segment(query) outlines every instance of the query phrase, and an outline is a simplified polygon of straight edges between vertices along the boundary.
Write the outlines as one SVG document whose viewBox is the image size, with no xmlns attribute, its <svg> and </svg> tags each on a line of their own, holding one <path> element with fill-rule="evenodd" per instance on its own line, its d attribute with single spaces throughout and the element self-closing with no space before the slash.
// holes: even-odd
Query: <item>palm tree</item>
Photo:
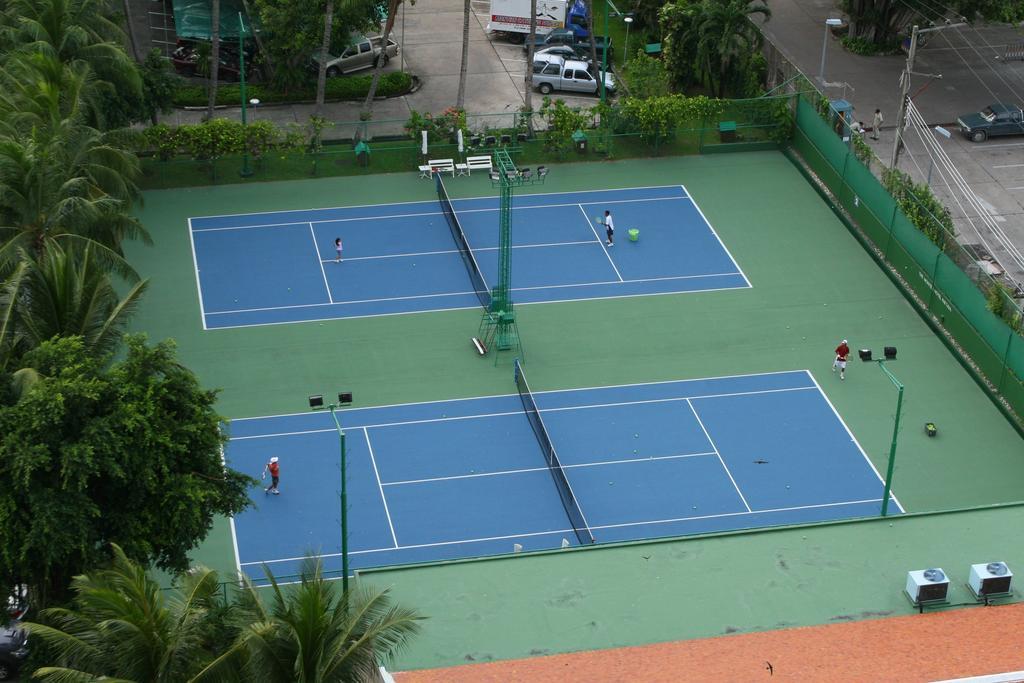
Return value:
<svg viewBox="0 0 1024 683">
<path fill-rule="evenodd" d="M 370 87 L 361 112 L 361 119 L 368 120 L 372 114 L 372 104 L 377 90 L 384 65 L 385 59 L 381 58 L 376 61 L 376 63 Z M 382 49 L 386 49 L 387 44 L 395 21 L 398 6 L 403 0 L 388 0 L 387 16 L 382 37 Z M 415 4 L 414 1 L 409 4 Z"/>
<path fill-rule="evenodd" d="M 334 0 L 326 0 L 325 16 L 324 21 L 324 30 L 321 47 L 317 82 L 316 105 L 316 115 L 321 115 L 323 106 L 325 101 L 326 77 L 326 71 L 333 26 Z"/>
<path fill-rule="evenodd" d="M 3 62 L 20 55 L 38 53 L 55 57 L 64 64 L 88 64 L 99 83 L 95 85 L 104 92 L 108 98 L 118 98 L 129 105 L 142 99 L 142 78 L 137 66 L 124 49 L 126 38 L 119 26 L 108 17 L 107 3 L 102 0 L 12 0 L 8 16 L 15 18 L 15 25 L 7 28 L 12 49 L 0 57 Z M 94 123 L 102 128 L 109 116 L 125 113 L 96 110 Z"/>
<path fill-rule="evenodd" d="M 462 43 L 460 74 L 457 95 L 456 107 L 460 110 L 464 110 L 465 100 L 465 92 L 468 62 L 469 42 L 469 34 L 471 10 L 471 0 L 464 0 Z"/>
<path fill-rule="evenodd" d="M 33 675 L 35 679 L 54 682 L 116 680 L 122 683 L 176 683 L 189 680 L 212 658 L 209 645 L 214 617 L 222 607 L 217 574 L 203 567 L 183 575 L 181 587 L 168 595 L 149 577 L 145 568 L 127 558 L 121 548 L 114 544 L 112 566 L 76 577 L 71 584 L 75 599 L 70 607 L 46 609 L 42 614 L 47 623 L 24 623 L 31 636 L 43 642 L 54 655 L 54 664 L 37 669 Z"/>
<path fill-rule="evenodd" d="M 139 173 L 139 159 L 126 148 L 131 135 L 123 131 L 101 132 L 83 122 L 86 117 L 81 102 L 88 83 L 89 67 L 83 64 L 64 66 L 51 55 L 22 56 L 8 64 L 11 68 L 2 77 L 0 99 L 0 278 L 7 276 L 25 253 L 41 262 L 54 245 L 61 245 L 66 251 L 91 245 L 94 260 L 135 281 L 139 278 L 123 259 L 120 242 L 129 237 L 149 241 L 148 233 L 130 213 L 131 203 L 141 196 L 135 181 Z"/>
<path fill-rule="evenodd" d="M 419 630 L 421 617 L 415 611 L 392 604 L 387 591 L 377 591 L 360 586 L 342 594 L 337 583 L 325 580 L 319 559 L 307 558 L 302 567 L 300 584 L 285 592 L 268 569 L 267 574 L 270 585 L 269 607 L 264 605 L 255 586 L 247 580 L 235 609 L 240 635 L 232 648 L 200 673 L 201 680 L 222 680 L 232 673 L 244 680 L 272 683 L 325 683 L 370 680 L 379 665 L 401 650 Z"/>
<path fill-rule="evenodd" d="M 759 46 L 762 34 L 751 20 L 752 15 L 758 14 L 770 19 L 771 10 L 759 0 L 704 0 L 699 7 L 696 27 L 699 37 L 697 44 L 697 57 L 699 68 L 712 90 L 720 98 L 724 97 L 728 83 L 733 80 Z"/>
<path fill-rule="evenodd" d="M 115 290 L 105 269 L 97 262 L 91 246 L 86 246 L 80 253 L 68 252 L 56 245 L 42 263 L 23 252 L 21 262 L 4 287 L 0 299 L 0 313 L 0 348 L 7 348 L 23 353 L 54 337 L 81 336 L 87 351 L 98 357 L 106 357 L 117 349 L 125 327 L 147 287 L 148 279 L 137 282 L 122 296 Z"/>
<path fill-rule="evenodd" d="M 211 42 L 209 74 L 208 75 L 209 83 L 207 115 L 207 120 L 213 120 L 217 96 L 217 88 L 219 79 L 220 47 L 220 0 L 212 0 L 211 13 Z"/>
</svg>

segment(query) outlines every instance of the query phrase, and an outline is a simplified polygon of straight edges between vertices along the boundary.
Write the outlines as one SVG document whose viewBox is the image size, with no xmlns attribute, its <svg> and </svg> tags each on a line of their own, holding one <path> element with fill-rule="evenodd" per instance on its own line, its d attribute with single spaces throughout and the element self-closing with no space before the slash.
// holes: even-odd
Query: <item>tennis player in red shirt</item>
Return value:
<svg viewBox="0 0 1024 683">
<path fill-rule="evenodd" d="M 835 372 L 836 368 L 838 367 L 840 371 L 840 379 L 845 380 L 845 371 L 847 363 L 847 359 L 850 351 L 847 340 L 844 338 L 835 350 L 836 357 L 831 371 Z"/>
<path fill-rule="evenodd" d="M 263 474 L 263 478 L 266 479 L 267 473 L 271 474 L 271 485 L 265 489 L 265 493 L 272 493 L 279 496 L 278 483 L 279 485 L 279 467 L 278 456 L 270 457 L 270 461 L 265 466 Z"/>
</svg>

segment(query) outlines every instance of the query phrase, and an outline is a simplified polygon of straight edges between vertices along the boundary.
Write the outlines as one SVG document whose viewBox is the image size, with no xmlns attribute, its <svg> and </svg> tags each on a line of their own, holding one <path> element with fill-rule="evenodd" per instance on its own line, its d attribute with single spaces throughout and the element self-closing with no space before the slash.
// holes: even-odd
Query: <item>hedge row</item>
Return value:
<svg viewBox="0 0 1024 683">
<path fill-rule="evenodd" d="M 330 78 L 326 80 L 326 99 L 331 101 L 338 100 L 361 100 L 367 96 L 373 75 L 361 75 Z M 309 101 L 315 100 L 316 92 L 315 86 L 304 86 L 284 92 L 275 91 L 262 84 L 246 84 L 246 99 L 258 98 L 262 104 L 286 102 Z M 382 75 L 377 90 L 377 96 L 390 97 L 407 93 L 412 88 L 412 77 L 406 72 L 389 72 Z M 203 85 L 188 85 L 177 88 L 174 98 L 174 105 L 179 107 L 192 106 L 197 107 L 206 106 L 208 102 L 207 88 Z M 240 84 L 231 84 L 218 86 L 217 104 L 230 106 L 239 104 L 241 100 Z"/>
</svg>

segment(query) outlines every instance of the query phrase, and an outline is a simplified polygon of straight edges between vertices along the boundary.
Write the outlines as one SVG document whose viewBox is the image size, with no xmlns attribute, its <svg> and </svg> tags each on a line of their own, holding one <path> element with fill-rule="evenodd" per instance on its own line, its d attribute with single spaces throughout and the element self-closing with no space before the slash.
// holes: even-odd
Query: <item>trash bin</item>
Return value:
<svg viewBox="0 0 1024 683">
<path fill-rule="evenodd" d="M 360 166 L 365 167 L 369 166 L 370 156 L 370 146 L 364 141 L 360 141 L 355 145 L 354 149 L 357 161 Z"/>
<path fill-rule="evenodd" d="M 723 121 L 719 123 L 720 142 L 725 143 L 736 142 L 736 130 L 737 126 L 735 121 Z"/>
<path fill-rule="evenodd" d="M 628 237 L 631 242 L 638 242 L 640 232 L 639 229 L 633 228 L 627 231 Z"/>
<path fill-rule="evenodd" d="M 579 154 L 585 154 L 587 151 L 587 138 L 582 130 L 577 130 L 571 135 L 576 149 Z"/>
</svg>

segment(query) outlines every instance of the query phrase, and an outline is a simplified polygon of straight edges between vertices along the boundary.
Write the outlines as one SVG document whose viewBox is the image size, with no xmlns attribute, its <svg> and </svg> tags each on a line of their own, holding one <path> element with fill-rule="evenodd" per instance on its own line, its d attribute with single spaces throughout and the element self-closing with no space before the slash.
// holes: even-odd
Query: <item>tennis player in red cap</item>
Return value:
<svg viewBox="0 0 1024 683">
<path fill-rule="evenodd" d="M 847 340 L 844 338 L 835 350 L 836 357 L 833 364 L 832 371 L 835 372 L 837 367 L 839 368 L 841 381 L 845 379 L 845 370 L 847 365 L 847 361 L 850 350 Z"/>
</svg>

